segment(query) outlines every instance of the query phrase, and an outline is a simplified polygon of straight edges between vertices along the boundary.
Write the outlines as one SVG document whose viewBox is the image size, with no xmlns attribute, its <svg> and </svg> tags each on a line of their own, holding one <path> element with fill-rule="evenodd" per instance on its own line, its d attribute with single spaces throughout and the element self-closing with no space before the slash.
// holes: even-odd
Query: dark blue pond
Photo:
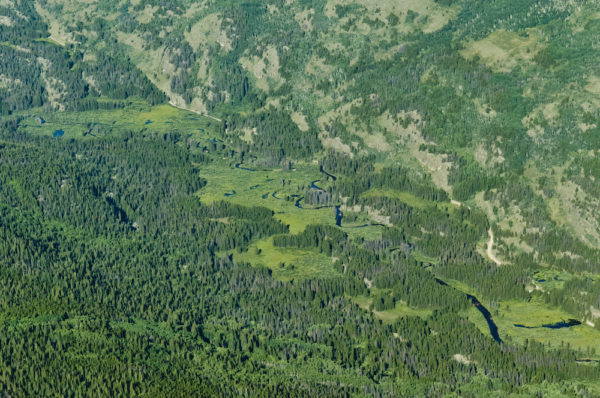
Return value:
<svg viewBox="0 0 600 398">
<path fill-rule="evenodd" d="M 260 187 L 260 185 L 256 184 L 258 185 L 255 185 L 248 188 L 251 190 L 256 189 Z"/>
<path fill-rule="evenodd" d="M 236 195 L 238 193 L 234 190 L 233 189 L 231 193 L 226 193 L 223 195 L 227 197 Z"/>
<path fill-rule="evenodd" d="M 336 206 L 335 208 L 335 212 L 336 226 L 337 226 L 341 227 L 342 225 L 341 224 L 343 216 L 343 212 L 340 210 L 340 206 Z"/>
<path fill-rule="evenodd" d="M 271 196 L 276 199 L 278 200 L 282 199 L 280 198 L 275 195 L 279 192 L 278 191 L 274 191 L 276 192 L 273 192 Z"/>
<path fill-rule="evenodd" d="M 45 119 L 44 119 L 41 117 L 39 117 L 39 123 L 44 124 L 45 123 Z"/>
<path fill-rule="evenodd" d="M 266 193 L 262 195 L 262 199 L 266 199 L 269 195 L 269 193 Z"/>
<path fill-rule="evenodd" d="M 514 324 L 514 327 L 531 329 L 536 328 L 538 328 L 543 327 L 541 328 L 557 329 L 566 328 L 579 325 L 581 324 L 581 322 L 577 320 L 573 319 L 569 319 L 566 321 L 562 320 L 562 321 L 551 324 L 544 324 L 540 326 L 529 326 L 521 324 Z"/>
<path fill-rule="evenodd" d="M 153 122 L 151 120 L 147 120 L 145 123 L 145 125 L 151 124 Z"/>
<path fill-rule="evenodd" d="M 305 198 L 301 197 L 300 197 L 296 200 L 295 205 L 296 207 L 300 209 L 304 209 L 303 208 L 300 202 Z"/>
<path fill-rule="evenodd" d="M 64 135 L 64 131 L 61 129 L 57 130 L 55 130 L 52 135 L 56 138 L 61 137 Z"/>
</svg>

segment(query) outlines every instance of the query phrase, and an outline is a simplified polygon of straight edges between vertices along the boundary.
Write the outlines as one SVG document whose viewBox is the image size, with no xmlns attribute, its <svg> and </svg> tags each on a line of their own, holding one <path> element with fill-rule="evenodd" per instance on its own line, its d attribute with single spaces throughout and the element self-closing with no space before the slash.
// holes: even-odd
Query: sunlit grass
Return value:
<svg viewBox="0 0 600 398">
<path fill-rule="evenodd" d="M 274 247 L 272 237 L 255 242 L 251 245 L 248 250 L 242 253 L 234 253 L 234 259 L 239 262 L 247 262 L 255 266 L 263 266 L 271 269 L 274 278 L 283 281 L 320 278 L 324 278 L 338 275 L 333 266 L 333 260 L 329 257 L 314 250 L 308 249 Z"/>
<path fill-rule="evenodd" d="M 218 136 L 210 129 L 209 123 L 215 123 L 211 119 L 167 105 L 150 106 L 140 101 L 132 103 L 123 109 L 99 110 L 75 112 L 46 112 L 40 108 L 27 111 L 27 117 L 20 125 L 19 130 L 34 134 L 51 136 L 55 130 L 63 130 L 64 134 L 60 139 L 92 139 L 111 132 L 133 131 L 135 132 L 146 131 L 163 133 L 176 132 L 192 134 L 198 137 L 214 138 Z M 39 122 L 38 118 L 42 118 L 44 123 Z M 92 134 L 83 134 L 90 131 Z"/>
</svg>

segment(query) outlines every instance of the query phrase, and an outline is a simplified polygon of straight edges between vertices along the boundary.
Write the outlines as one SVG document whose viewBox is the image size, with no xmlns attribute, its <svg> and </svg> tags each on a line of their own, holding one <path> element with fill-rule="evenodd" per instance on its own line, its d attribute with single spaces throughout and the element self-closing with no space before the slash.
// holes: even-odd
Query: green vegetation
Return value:
<svg viewBox="0 0 600 398">
<path fill-rule="evenodd" d="M 600 173 L 598 43 L 600 28 L 597 0 L 583 2 L 519 0 L 301 1 L 174 1 L 134 0 L 95 2 L 51 0 L 30 2 L 0 1 L 0 375 L 0 395 L 13 396 L 441 396 L 599 396 L 600 279 L 599 188 Z"/>
</svg>

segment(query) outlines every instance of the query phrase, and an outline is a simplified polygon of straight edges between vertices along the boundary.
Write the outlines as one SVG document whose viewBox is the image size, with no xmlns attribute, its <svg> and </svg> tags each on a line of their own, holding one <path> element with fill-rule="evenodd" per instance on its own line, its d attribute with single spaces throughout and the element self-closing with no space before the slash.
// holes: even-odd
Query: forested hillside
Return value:
<svg viewBox="0 0 600 398">
<path fill-rule="evenodd" d="M 596 1 L 476 0 L 314 1 L 0 0 L 0 394 L 8 396 L 524 396 L 600 396 L 600 217 L 600 162 L 600 75 L 596 47 L 600 34 L 600 4 Z"/>
</svg>

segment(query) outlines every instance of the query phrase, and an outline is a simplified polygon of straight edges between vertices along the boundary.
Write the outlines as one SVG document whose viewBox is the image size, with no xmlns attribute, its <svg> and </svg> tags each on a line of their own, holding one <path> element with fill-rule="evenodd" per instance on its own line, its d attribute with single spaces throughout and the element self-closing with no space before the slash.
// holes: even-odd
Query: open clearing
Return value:
<svg viewBox="0 0 600 398">
<path fill-rule="evenodd" d="M 88 111 L 82 112 L 73 112 L 47 113 L 41 110 L 37 111 L 33 110 L 27 112 L 32 116 L 21 123 L 20 128 L 32 134 L 51 135 L 56 130 L 60 129 L 64 131 L 63 139 L 68 138 L 84 138 L 84 132 L 91 131 L 92 135 L 86 135 L 85 138 L 90 138 L 114 131 L 139 131 L 143 129 L 159 132 L 175 132 L 190 133 L 197 137 L 204 137 L 208 140 L 216 136 L 209 134 L 211 119 L 167 105 L 149 106 L 141 102 L 132 105 L 126 109 Z M 37 121 L 37 117 L 45 118 L 45 123 L 41 124 Z"/>
<path fill-rule="evenodd" d="M 502 30 L 497 30 L 484 39 L 477 41 L 467 43 L 465 49 L 460 52 L 466 59 L 472 59 L 476 55 L 488 66 L 498 72 L 509 72 L 516 66 L 530 63 L 533 58 L 542 47 L 540 43 L 540 34 L 534 29 L 528 29 L 525 37 L 513 32 Z"/>
<path fill-rule="evenodd" d="M 281 281 L 297 280 L 306 279 L 324 278 L 338 275 L 333 266 L 333 262 L 331 258 L 319 253 L 315 250 L 292 248 L 282 248 L 273 246 L 273 237 L 255 242 L 249 248 L 247 252 L 239 253 L 234 253 L 234 259 L 239 262 L 246 262 L 250 263 L 254 266 L 264 266 L 271 269 L 275 278 Z"/>
<path fill-rule="evenodd" d="M 433 313 L 433 309 L 422 309 L 410 307 L 403 301 L 397 301 L 394 309 L 383 311 L 372 310 L 373 315 L 385 323 L 392 323 L 401 317 L 410 316 L 417 316 L 424 319 L 428 317 Z M 362 295 L 349 298 L 365 311 L 371 311 L 370 306 L 373 302 L 373 298 Z M 379 289 L 371 289 L 374 291 L 379 291 Z"/>
</svg>

